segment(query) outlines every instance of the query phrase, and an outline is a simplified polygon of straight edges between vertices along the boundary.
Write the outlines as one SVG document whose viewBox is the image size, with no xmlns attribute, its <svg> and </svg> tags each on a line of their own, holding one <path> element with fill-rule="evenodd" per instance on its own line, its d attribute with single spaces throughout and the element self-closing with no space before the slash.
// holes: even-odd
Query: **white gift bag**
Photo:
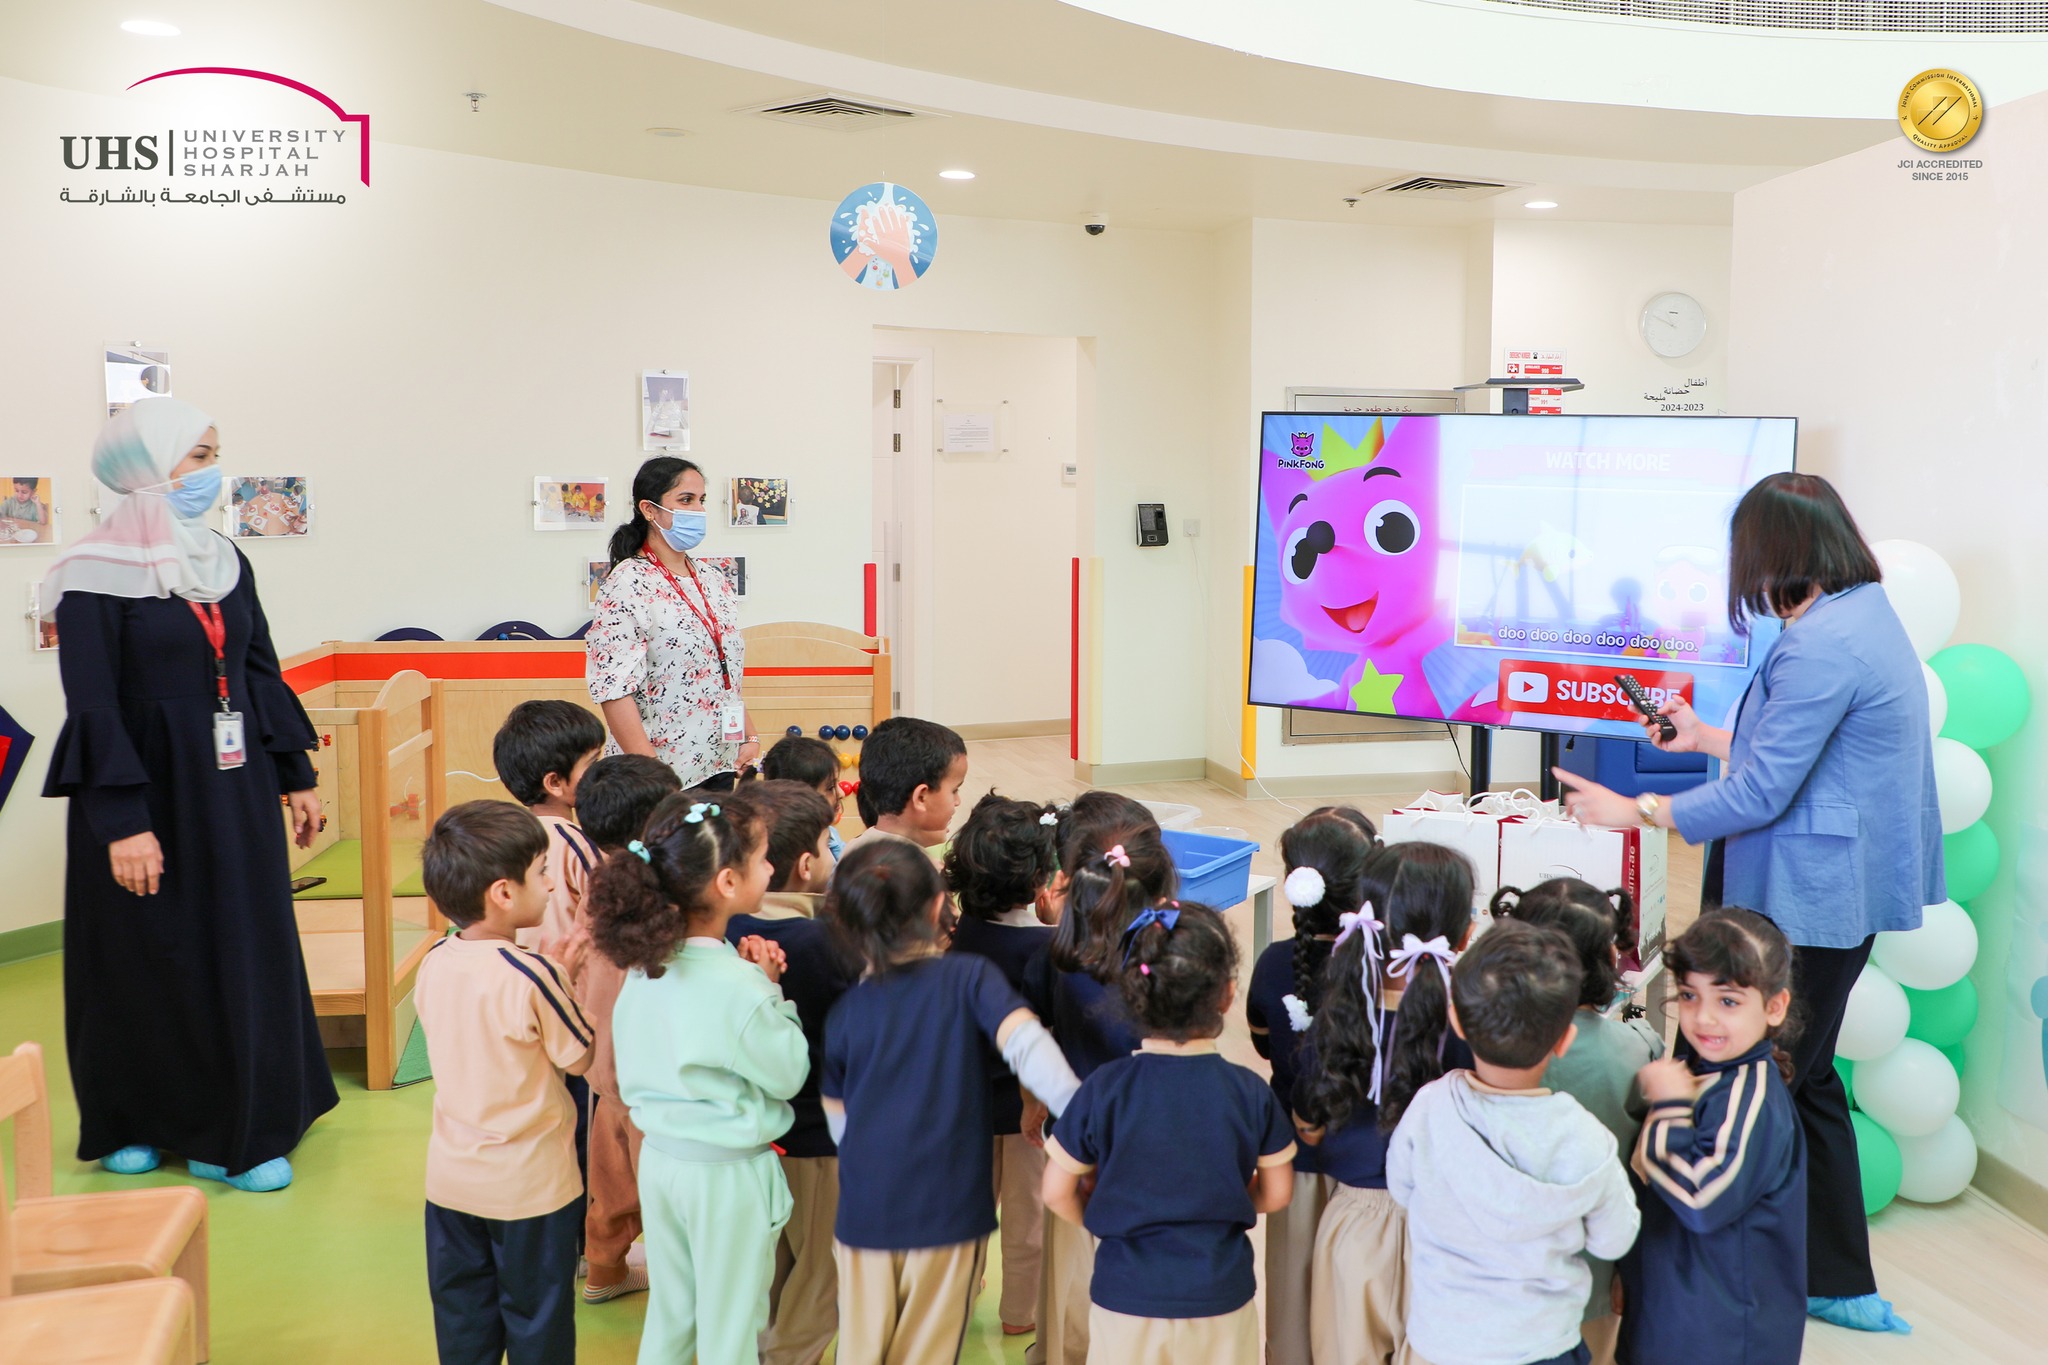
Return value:
<svg viewBox="0 0 2048 1365">
<path fill-rule="evenodd" d="M 1426 791 L 1413 801 L 1389 814 L 1381 824 L 1381 837 L 1386 844 L 1414 841 L 1433 843 L 1461 851 L 1473 866 L 1474 910 L 1485 907 L 1499 887 L 1499 833 L 1502 816 L 1499 810 L 1478 809 L 1457 794 Z M 1482 804 L 1507 795 L 1488 793 L 1477 799 Z"/>
<path fill-rule="evenodd" d="M 1668 831 L 1660 828 L 1592 826 L 1546 814 L 1509 816 L 1499 827 L 1498 884 L 1527 890 L 1556 877 L 1576 877 L 1604 891 L 1622 887 L 1632 896 L 1637 910 L 1636 961 L 1645 963 L 1663 946 L 1667 896 Z"/>
</svg>

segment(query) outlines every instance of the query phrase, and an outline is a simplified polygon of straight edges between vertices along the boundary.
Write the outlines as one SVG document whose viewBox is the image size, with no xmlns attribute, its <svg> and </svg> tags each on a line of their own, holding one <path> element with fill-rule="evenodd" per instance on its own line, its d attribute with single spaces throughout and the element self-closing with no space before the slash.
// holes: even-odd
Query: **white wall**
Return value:
<svg viewBox="0 0 2048 1365">
<path fill-rule="evenodd" d="M 1990 820 L 2005 852 L 1995 887 L 1971 906 L 1981 937 L 1975 980 L 1983 1013 L 1967 1044 L 1962 1112 L 1983 1148 L 2042 1182 L 2048 1179 L 2048 1090 L 2043 1086 L 2040 1021 L 2024 1012 L 2024 991 L 2048 969 L 2048 940 L 2034 928 L 2048 912 L 2048 823 L 2042 816 L 2048 701 L 2048 541 L 2040 530 L 2048 489 L 2041 453 L 2048 445 L 2048 339 L 2037 314 L 2048 285 L 2039 229 L 2048 212 L 2048 96 L 2002 105 L 1964 154 L 1983 163 L 1966 182 L 1916 182 L 1898 162 L 1918 155 L 1901 140 L 1764 184 L 1738 195 L 1734 227 L 1731 398 L 1736 411 L 1795 413 L 1800 419 L 1800 465 L 1836 482 L 1869 539 L 1904 538 L 1928 544 L 1954 566 L 1964 605 L 1954 640 L 1993 644 L 2019 661 L 2033 689 L 2034 713 L 2020 733 L 1987 755 L 1996 785 Z M 2035 1119 L 2023 1121 L 2001 1103 L 2008 1093 L 2024 1099 Z"/>
<path fill-rule="evenodd" d="M 512 616 L 566 633 L 582 622 L 581 567 L 601 538 L 530 531 L 530 478 L 539 473 L 630 475 L 640 461 L 634 391 L 641 367 L 687 368 L 693 379 L 694 455 L 715 475 L 785 475 L 793 481 L 790 528 L 715 532 L 709 548 L 750 555 L 749 619 L 860 623 L 861 567 L 869 558 L 871 355 L 876 324 L 1091 337 L 1097 401 L 1095 482 L 1105 594 L 1103 762 L 1182 758 L 1201 750 L 1202 677 L 1159 664 L 1188 655 L 1203 632 L 1200 602 L 1124 535 L 1132 503 L 1159 499 L 1197 516 L 1205 501 L 1212 244 L 1206 236 L 1120 229 L 1098 240 L 1061 225 L 948 218 L 935 271 L 896 297 L 852 287 L 825 250 L 829 204 L 634 181 L 378 144 L 372 188 L 324 209 L 86 208 L 58 203 L 57 136 L 130 123 L 120 102 L 0 80 L 1 165 L 13 210 L 0 224 L 9 285 L 0 359 L 14 461 L 58 475 L 68 538 L 88 530 L 89 447 L 104 415 L 97 351 L 107 341 L 138 339 L 173 352 L 178 392 L 218 417 L 230 470 L 310 475 L 320 509 L 313 538 L 249 550 L 282 650 L 420 624 L 457 639 Z M 39 738 L 21 782 L 0 816 L 0 864 L 13 869 L 0 932 L 60 915 L 63 805 L 37 796 L 64 713 L 54 656 L 32 654 L 25 621 L 0 637 L 1 702 Z M 20 604 L 55 552 L 0 550 L 0 602 Z M 1008 645 L 1066 658 L 1065 630 Z"/>
<path fill-rule="evenodd" d="M 932 474 L 930 562 L 920 570 L 933 578 L 933 616 L 918 643 L 931 654 L 932 692 L 920 713 L 950 725 L 1065 721 L 1070 708 L 1070 570 L 1078 545 L 1079 486 L 1062 483 L 1062 466 L 1077 459 L 1079 346 L 1076 338 L 891 329 L 885 345 L 931 351 L 932 431 L 942 431 L 941 411 L 997 411 L 999 454 L 970 456 L 916 451 Z M 1032 641 L 1034 647 L 1018 650 L 991 646 L 1000 640 Z"/>
</svg>

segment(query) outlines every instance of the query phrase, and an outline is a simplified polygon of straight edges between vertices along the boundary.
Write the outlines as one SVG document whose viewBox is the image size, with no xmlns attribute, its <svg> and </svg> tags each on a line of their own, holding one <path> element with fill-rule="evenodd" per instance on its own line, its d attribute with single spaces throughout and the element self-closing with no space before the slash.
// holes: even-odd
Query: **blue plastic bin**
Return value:
<svg viewBox="0 0 2048 1365">
<path fill-rule="evenodd" d="M 1252 857 L 1259 847 L 1256 843 L 1166 828 L 1160 836 L 1174 864 L 1179 882 L 1178 898 L 1207 905 L 1220 910 L 1239 905 L 1247 899 Z"/>
</svg>

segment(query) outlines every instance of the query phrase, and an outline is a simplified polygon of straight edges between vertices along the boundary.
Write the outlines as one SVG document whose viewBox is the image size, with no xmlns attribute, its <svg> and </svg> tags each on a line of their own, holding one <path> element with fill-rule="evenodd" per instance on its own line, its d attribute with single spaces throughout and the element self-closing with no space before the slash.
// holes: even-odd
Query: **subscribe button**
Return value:
<svg viewBox="0 0 2048 1365">
<path fill-rule="evenodd" d="M 1641 717 L 1615 679 L 1618 673 L 1631 672 L 1657 707 L 1676 697 L 1691 703 L 1694 679 L 1690 673 L 1630 670 L 1627 666 L 1633 660 L 1617 659 L 1610 663 L 1578 664 L 1510 659 L 1500 664 L 1499 705 L 1506 711 L 1599 720 L 1640 721 Z"/>
</svg>

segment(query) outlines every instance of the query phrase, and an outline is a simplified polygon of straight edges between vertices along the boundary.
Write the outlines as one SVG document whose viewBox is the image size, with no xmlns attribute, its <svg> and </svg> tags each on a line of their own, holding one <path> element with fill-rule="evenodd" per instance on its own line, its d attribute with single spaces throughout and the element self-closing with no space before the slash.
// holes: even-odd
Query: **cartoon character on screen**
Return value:
<svg viewBox="0 0 2048 1365">
<path fill-rule="evenodd" d="M 1661 619 L 1663 638 L 1689 643 L 1690 649 L 1663 648 L 1662 656 L 1707 662 L 1734 662 L 1742 658 L 1740 644 L 1727 633 L 1725 613 L 1726 583 L 1725 556 L 1700 545 L 1673 545 L 1660 551 L 1656 560 L 1655 610 Z"/>
<path fill-rule="evenodd" d="M 1326 421 L 1319 432 L 1294 433 L 1286 457 L 1266 451 L 1262 489 L 1280 560 L 1282 620 L 1301 634 L 1304 650 L 1339 652 L 1353 658 L 1327 696 L 1304 699 L 1306 704 L 1374 713 L 1402 712 L 1477 720 L 1468 704 L 1491 676 L 1467 678 L 1450 651 L 1450 626 L 1437 609 L 1437 572 L 1442 549 L 1435 424 L 1374 417 L 1354 443 Z"/>
</svg>

